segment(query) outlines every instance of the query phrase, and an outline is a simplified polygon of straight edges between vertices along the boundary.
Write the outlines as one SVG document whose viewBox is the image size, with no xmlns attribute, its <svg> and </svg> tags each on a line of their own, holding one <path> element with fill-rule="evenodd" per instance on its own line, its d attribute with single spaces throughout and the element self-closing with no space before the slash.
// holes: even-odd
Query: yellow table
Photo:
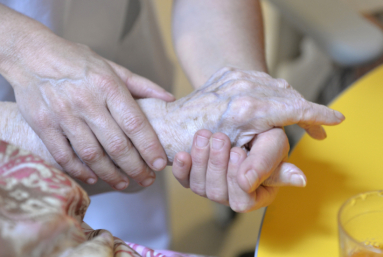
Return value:
<svg viewBox="0 0 383 257">
<path fill-rule="evenodd" d="M 304 171 L 308 180 L 307 188 L 281 188 L 275 202 L 267 209 L 260 236 L 258 251 L 258 257 L 290 256 L 315 257 L 338 256 L 338 242 L 337 213 L 342 203 L 350 197 L 364 191 L 383 189 L 383 65 L 361 79 L 334 101 L 331 107 L 342 112 L 347 118 L 341 125 L 333 127 L 326 127 L 328 138 L 323 141 L 316 141 L 305 135 L 293 151 L 290 160 Z"/>
</svg>

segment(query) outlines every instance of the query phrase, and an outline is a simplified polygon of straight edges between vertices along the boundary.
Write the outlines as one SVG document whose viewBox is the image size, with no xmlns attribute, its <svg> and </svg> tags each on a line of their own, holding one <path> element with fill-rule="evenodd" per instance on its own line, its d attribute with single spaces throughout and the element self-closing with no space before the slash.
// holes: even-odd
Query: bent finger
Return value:
<svg viewBox="0 0 383 257">
<path fill-rule="evenodd" d="M 227 172 L 231 145 L 230 140 L 228 136 L 222 133 L 216 133 L 211 136 L 210 142 L 210 151 L 208 164 L 206 178 L 206 192 L 208 199 L 218 203 L 228 205 L 229 201 L 228 193 L 227 176 Z"/>
<path fill-rule="evenodd" d="M 63 134 L 63 132 L 55 129 L 53 130 L 46 130 L 42 132 L 39 136 L 42 140 L 50 153 L 55 160 L 63 169 L 66 172 L 72 177 L 76 178 L 84 182 L 84 183 L 93 184 L 97 182 L 97 177 L 94 172 L 81 161 L 76 154 L 69 143 L 67 138 Z"/>
<path fill-rule="evenodd" d="M 159 171 L 166 167 L 167 161 L 167 157 L 157 135 L 151 125 L 138 105 L 134 100 L 126 88 L 120 88 L 119 91 L 107 97 L 107 105 L 112 116 L 124 133 L 131 141 L 145 162 L 152 170 Z"/>
<path fill-rule="evenodd" d="M 110 61 L 108 61 L 109 64 L 125 84 L 131 93 L 134 98 L 157 98 L 169 102 L 174 101 L 175 97 L 164 89 L 155 83 L 148 79 L 138 75 L 119 65 Z"/>
<path fill-rule="evenodd" d="M 176 154 L 176 155 L 173 162 L 172 171 L 174 176 L 184 188 L 189 188 L 190 186 L 189 178 L 191 169 L 192 161 L 190 154 L 189 154 L 185 152 L 180 152 Z"/>
<path fill-rule="evenodd" d="M 247 155 L 245 151 L 239 147 L 235 147 L 231 149 L 230 155 L 230 159 L 228 167 L 227 177 L 229 200 L 229 204 L 232 210 L 236 212 L 246 212 L 252 209 L 255 205 L 255 197 L 256 199 L 255 192 L 249 193 L 243 190 L 239 185 L 237 179 L 237 174 L 242 163 L 246 159 Z"/>
<path fill-rule="evenodd" d="M 209 141 L 212 134 L 209 130 L 202 129 L 204 130 L 197 131 L 194 137 L 193 141 L 193 145 L 191 150 L 192 166 L 190 174 L 190 189 L 195 193 L 201 196 L 206 197 L 206 175 L 208 164 L 210 150 L 209 145 Z"/>
<path fill-rule="evenodd" d="M 101 146 L 99 142 L 87 124 L 82 121 L 73 121 L 69 123 L 63 123 L 63 129 L 71 143 L 72 146 L 76 153 L 79 157 L 97 176 L 116 189 L 121 190 L 125 189 L 128 185 L 129 181 L 128 177 L 120 172 Z"/>
<path fill-rule="evenodd" d="M 275 128 L 257 135 L 252 142 L 252 146 L 248 156 L 241 166 L 237 175 L 238 183 L 243 190 L 247 192 L 253 192 L 263 181 L 267 179 L 288 154 L 289 149 L 289 145 L 285 132 L 280 128 Z"/>
</svg>

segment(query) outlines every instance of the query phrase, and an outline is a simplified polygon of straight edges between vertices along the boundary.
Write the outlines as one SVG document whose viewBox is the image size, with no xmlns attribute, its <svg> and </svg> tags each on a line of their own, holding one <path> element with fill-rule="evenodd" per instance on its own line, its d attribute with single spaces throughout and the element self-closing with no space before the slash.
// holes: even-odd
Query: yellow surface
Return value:
<svg viewBox="0 0 383 257">
<path fill-rule="evenodd" d="M 307 188 L 281 188 L 276 200 L 267 210 L 261 233 L 258 253 L 258 257 L 281 256 L 292 256 L 319 257 L 338 256 L 338 245 L 337 212 L 343 202 L 351 196 L 366 191 L 383 189 L 383 65 L 360 80 L 338 98 L 330 107 L 340 111 L 346 116 L 346 120 L 339 126 L 331 127 L 326 127 L 328 138 L 323 141 L 316 141 L 305 135 L 294 150 L 291 156 L 290 161 L 302 169 L 306 174 L 308 181 Z"/>
</svg>

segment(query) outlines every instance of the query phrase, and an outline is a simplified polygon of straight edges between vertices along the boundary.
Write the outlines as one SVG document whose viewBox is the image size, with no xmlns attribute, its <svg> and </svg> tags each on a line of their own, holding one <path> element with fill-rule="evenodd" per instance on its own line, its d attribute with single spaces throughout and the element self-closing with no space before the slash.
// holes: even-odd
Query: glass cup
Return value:
<svg viewBox="0 0 383 257">
<path fill-rule="evenodd" d="M 340 209 L 338 216 L 339 237 L 340 249 L 340 257 L 383 257 L 383 190 L 381 191 L 373 191 L 359 194 L 347 200 Z"/>
</svg>

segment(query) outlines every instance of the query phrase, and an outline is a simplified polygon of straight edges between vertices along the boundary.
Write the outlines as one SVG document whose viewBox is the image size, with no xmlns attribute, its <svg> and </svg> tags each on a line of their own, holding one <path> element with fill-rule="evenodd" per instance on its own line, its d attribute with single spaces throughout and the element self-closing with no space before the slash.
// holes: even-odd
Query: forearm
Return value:
<svg viewBox="0 0 383 257">
<path fill-rule="evenodd" d="M 42 32 L 44 33 L 50 30 L 42 24 L 5 6 L 1 3 L 0 5 L 0 74 L 7 77 L 10 72 L 14 72 L 13 68 L 15 64 L 21 61 L 23 55 L 29 55 L 34 53 L 28 53 L 26 46 L 31 46 L 35 43 L 33 39 Z"/>
<path fill-rule="evenodd" d="M 242 0 L 238 1 L 228 0 L 176 0 L 174 5 L 173 14 L 173 35 L 174 45 L 181 64 L 194 87 L 198 88 L 203 85 L 212 74 L 221 68 L 228 66 L 246 70 L 267 71 L 264 54 L 264 44 L 262 16 L 259 1 L 257 0 Z"/>
</svg>

